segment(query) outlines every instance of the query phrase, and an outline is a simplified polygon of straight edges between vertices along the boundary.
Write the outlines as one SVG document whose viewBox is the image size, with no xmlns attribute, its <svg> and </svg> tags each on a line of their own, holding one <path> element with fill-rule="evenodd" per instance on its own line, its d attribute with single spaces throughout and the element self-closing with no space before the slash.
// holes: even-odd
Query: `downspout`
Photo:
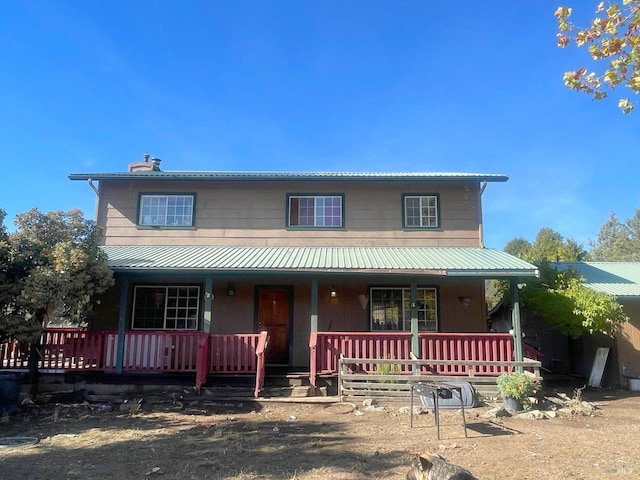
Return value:
<svg viewBox="0 0 640 480">
<path fill-rule="evenodd" d="M 98 187 L 97 189 L 93 183 L 92 177 L 87 179 L 89 187 L 95 192 L 96 196 L 96 202 L 94 212 L 94 221 L 98 222 L 97 221 L 98 215 L 99 203 L 100 193 Z"/>
<path fill-rule="evenodd" d="M 313 278 L 311 282 L 311 304 L 310 327 L 310 333 L 318 333 L 318 278 Z"/>
<path fill-rule="evenodd" d="M 484 249 L 484 241 L 483 224 L 482 201 L 482 196 L 488 184 L 487 180 L 481 183 L 479 194 L 479 235 L 480 247 Z"/>
</svg>

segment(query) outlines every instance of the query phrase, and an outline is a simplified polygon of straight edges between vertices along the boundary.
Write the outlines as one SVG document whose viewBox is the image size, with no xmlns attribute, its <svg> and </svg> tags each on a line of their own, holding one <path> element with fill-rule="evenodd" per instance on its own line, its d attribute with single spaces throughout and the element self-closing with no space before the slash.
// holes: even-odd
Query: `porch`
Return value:
<svg viewBox="0 0 640 480">
<path fill-rule="evenodd" d="M 182 375 L 193 374 L 195 391 L 199 393 L 209 377 L 247 376 L 253 378 L 253 397 L 258 397 L 263 389 L 266 371 L 266 355 L 269 339 L 267 333 L 211 334 L 204 332 L 192 332 L 126 331 L 120 338 L 115 330 L 90 330 L 79 328 L 47 328 L 42 336 L 38 366 L 41 372 L 57 373 L 76 372 L 100 372 L 123 375 L 123 384 L 127 374 L 154 373 Z M 396 364 L 394 372 L 399 375 L 410 375 L 415 373 L 411 367 L 411 359 L 417 359 L 433 363 L 422 363 L 420 374 L 465 380 L 482 379 L 480 383 L 495 382 L 495 377 L 516 367 L 514 337 L 508 334 L 486 333 L 419 333 L 419 355 L 413 355 L 411 332 L 312 332 L 309 337 L 309 384 L 316 390 L 319 386 L 319 378 L 336 377 L 340 370 L 340 358 L 388 360 Z M 19 342 L 0 344 L 0 369 L 27 370 L 31 346 Z M 358 372 L 366 374 L 380 374 L 380 361 L 358 363 Z M 524 344 L 525 357 L 538 361 L 542 354 Z"/>
</svg>

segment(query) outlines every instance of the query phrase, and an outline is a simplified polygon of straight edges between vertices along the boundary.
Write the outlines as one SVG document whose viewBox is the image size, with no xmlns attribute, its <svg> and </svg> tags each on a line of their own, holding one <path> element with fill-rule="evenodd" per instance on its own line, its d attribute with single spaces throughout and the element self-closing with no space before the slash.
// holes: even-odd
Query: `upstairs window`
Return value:
<svg viewBox="0 0 640 480">
<path fill-rule="evenodd" d="M 144 194 L 140 196 L 139 218 L 138 223 L 141 226 L 182 227 L 193 227 L 194 199 L 194 195 L 166 195 Z"/>
<path fill-rule="evenodd" d="M 370 295 L 371 330 L 411 331 L 411 288 L 393 287 L 382 288 L 371 288 Z M 438 325 L 438 315 L 435 288 L 417 288 L 417 301 L 416 309 L 419 331 L 437 331 Z"/>
<path fill-rule="evenodd" d="M 288 198 L 288 227 L 295 227 L 324 228 L 339 228 L 343 226 L 343 197 L 339 195 L 320 196 L 316 195 L 290 195 Z"/>
<path fill-rule="evenodd" d="M 198 330 L 198 321 L 200 290 L 199 286 L 136 286 L 134 293 L 134 305 L 132 319 L 132 329 L 159 329 Z"/>
<path fill-rule="evenodd" d="M 439 228 L 439 204 L 437 195 L 403 195 L 404 215 L 404 224 L 405 228 Z"/>
</svg>

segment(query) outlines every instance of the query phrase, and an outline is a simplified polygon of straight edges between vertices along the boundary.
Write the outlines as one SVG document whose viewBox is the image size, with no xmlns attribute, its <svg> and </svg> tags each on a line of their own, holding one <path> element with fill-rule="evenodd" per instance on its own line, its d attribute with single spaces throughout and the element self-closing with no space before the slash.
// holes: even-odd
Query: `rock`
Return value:
<svg viewBox="0 0 640 480">
<path fill-rule="evenodd" d="M 415 415 L 419 415 L 424 413 L 428 413 L 428 410 L 425 410 L 422 406 L 418 405 L 414 405 L 413 408 L 413 414 Z M 407 414 L 407 415 L 411 413 L 411 407 L 409 406 L 403 406 L 398 409 L 400 414 Z"/>
<path fill-rule="evenodd" d="M 369 407 L 377 404 L 376 400 L 374 399 L 365 399 L 362 404 L 365 407 Z"/>
<path fill-rule="evenodd" d="M 496 407 L 490 410 L 489 410 L 483 414 L 482 415 L 483 418 L 489 418 L 506 417 L 510 417 L 511 415 L 505 408 L 501 407 Z"/>
<path fill-rule="evenodd" d="M 541 420 L 546 418 L 545 414 L 542 412 L 538 410 L 530 410 L 532 411 L 528 411 L 521 413 L 517 414 L 517 418 L 533 420 Z"/>
<path fill-rule="evenodd" d="M 383 406 L 369 405 L 371 406 L 366 406 L 364 410 L 367 411 L 382 412 L 386 411 L 386 408 Z"/>
<path fill-rule="evenodd" d="M 164 473 L 162 472 L 160 467 L 153 467 L 151 470 L 145 473 L 145 476 L 149 476 L 155 474 L 160 474 Z"/>
</svg>

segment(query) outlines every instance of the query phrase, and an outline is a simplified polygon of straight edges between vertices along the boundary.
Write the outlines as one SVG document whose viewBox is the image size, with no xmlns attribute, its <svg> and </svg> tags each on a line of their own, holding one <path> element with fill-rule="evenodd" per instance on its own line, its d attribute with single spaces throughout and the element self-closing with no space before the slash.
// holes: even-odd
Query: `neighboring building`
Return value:
<svg viewBox="0 0 640 480">
<path fill-rule="evenodd" d="M 321 363 L 340 353 L 337 348 L 361 334 L 371 347 L 359 354 L 408 358 L 407 346 L 426 357 L 493 359 L 498 352 L 487 341 L 487 319 L 483 281 L 490 278 L 511 279 L 537 275 L 536 267 L 500 251 L 483 247 L 482 195 L 488 182 L 506 182 L 506 175 L 465 173 L 232 172 L 160 171 L 160 161 L 146 156 L 143 162 L 131 164 L 127 172 L 72 174 L 69 179 L 87 181 L 97 195 L 96 222 L 105 230 L 104 248 L 117 283 L 101 300 L 97 317 L 89 329 L 111 332 L 102 340 L 111 353 L 102 368 L 131 369 L 189 362 L 195 354 L 192 346 L 179 360 L 174 333 L 203 338 L 227 335 L 269 332 L 267 362 L 311 372 L 332 372 L 336 364 Z M 209 342 L 208 373 L 221 358 L 236 355 Z M 446 346 L 427 353 L 427 335 L 446 335 L 455 352 Z M 382 350 L 372 346 L 379 339 L 387 339 Z M 512 356 L 512 343 L 503 348 Z M 459 337 L 462 333 L 477 337 Z"/>
<path fill-rule="evenodd" d="M 575 355 L 578 372 L 584 376 L 589 377 L 596 351 L 600 347 L 609 347 L 610 350 L 604 372 L 603 385 L 614 386 L 627 386 L 629 378 L 640 379 L 640 262 L 578 262 L 574 263 L 560 263 L 556 265 L 562 269 L 573 267 L 585 278 L 584 285 L 596 291 L 615 296 L 630 320 L 620 327 L 619 331 L 612 338 L 602 334 L 584 335 L 577 341 L 579 355 Z"/>
</svg>

